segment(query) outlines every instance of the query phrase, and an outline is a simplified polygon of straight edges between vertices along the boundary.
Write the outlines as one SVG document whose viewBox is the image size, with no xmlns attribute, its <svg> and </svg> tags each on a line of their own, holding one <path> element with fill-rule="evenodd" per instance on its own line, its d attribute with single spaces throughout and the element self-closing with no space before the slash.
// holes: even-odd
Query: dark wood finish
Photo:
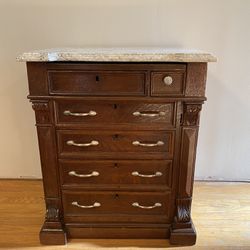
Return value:
<svg viewBox="0 0 250 250">
<path fill-rule="evenodd" d="M 100 191 L 96 192 L 90 191 L 82 192 L 84 191 L 69 191 L 64 190 L 62 195 L 63 199 L 63 203 L 64 211 L 65 216 L 89 215 L 98 214 L 107 215 L 115 217 L 116 214 L 123 215 L 131 215 L 130 222 L 137 222 L 137 216 L 144 215 L 152 216 L 157 215 L 161 215 L 164 223 L 169 217 L 170 194 L 167 192 L 128 192 Z M 88 208 L 81 208 L 70 204 L 75 201 L 84 206 L 90 206 L 97 202 L 101 203 L 100 207 Z M 161 206 L 150 209 L 145 209 L 138 207 L 131 206 L 134 202 L 138 202 L 141 206 L 153 206 L 157 203 L 161 203 Z"/>
<path fill-rule="evenodd" d="M 183 117 L 181 129 L 181 141 L 180 143 L 181 147 L 180 162 L 179 185 L 177 197 L 176 202 L 176 217 L 175 217 L 171 232 L 170 241 L 171 243 L 175 244 L 180 241 L 184 241 L 188 244 L 191 245 L 195 244 L 196 240 L 196 234 L 195 229 L 192 222 L 191 215 L 191 207 L 192 199 L 193 183 L 195 162 L 197 141 L 198 135 L 199 116 L 201 109 L 201 103 L 188 103 L 184 102 L 183 107 Z"/>
<path fill-rule="evenodd" d="M 155 122 L 158 126 L 162 126 L 164 127 L 174 125 L 174 121 L 175 103 L 173 102 L 168 103 L 164 102 L 163 103 L 151 102 L 133 101 L 129 101 L 126 99 L 122 100 L 94 101 L 76 101 L 72 100 L 68 101 L 55 101 L 56 122 L 58 125 L 69 124 L 74 125 L 89 124 L 91 127 L 91 124 L 101 124 L 105 123 L 112 124 L 135 124 L 133 125 L 144 124 L 150 122 L 153 126 Z M 77 116 L 64 114 L 65 111 L 69 111 L 73 113 L 73 114 L 78 113 L 85 114 L 91 111 L 97 112 L 95 116 Z M 140 115 L 136 114 L 136 112 L 140 112 Z M 151 117 L 150 115 L 156 115 Z"/>
<path fill-rule="evenodd" d="M 47 72 L 46 63 L 39 63 L 27 62 L 27 73 L 29 84 L 29 94 L 32 95 L 36 95 L 40 96 L 44 95 L 48 95 L 48 89 L 47 76 Z"/>
<path fill-rule="evenodd" d="M 187 72 L 186 83 L 185 96 L 190 97 L 188 96 L 195 97 L 201 97 L 205 96 L 206 79 L 207 75 L 207 64 L 203 63 L 189 63 L 187 66 Z"/>
<path fill-rule="evenodd" d="M 162 72 L 152 72 L 151 75 L 151 94 L 152 96 L 156 96 L 183 95 L 184 86 L 185 72 L 186 71 L 180 72 L 169 72 L 166 71 Z M 164 84 L 164 77 L 171 77 L 173 80 L 172 84 L 168 85 Z"/>
<path fill-rule="evenodd" d="M 92 71 L 48 71 L 49 86 L 49 90 L 50 94 L 65 95 L 100 95 L 104 96 L 109 95 L 123 96 L 130 95 L 144 95 L 145 91 L 145 73 L 141 72 L 131 72 L 109 71 L 94 72 Z"/>
<path fill-rule="evenodd" d="M 28 97 L 31 101 L 35 113 L 43 177 L 46 208 L 45 221 L 40 233 L 40 239 L 42 244 L 65 244 L 67 238 L 169 238 L 172 244 L 191 245 L 195 243 L 196 234 L 191 217 L 192 192 L 196 150 L 200 112 L 205 97 L 206 63 L 108 63 L 60 62 L 56 63 L 42 62 L 28 62 L 27 67 L 30 93 Z M 96 146 L 82 147 L 67 145 L 67 140 L 72 140 L 76 143 L 85 143 L 96 140 L 100 143 Z M 71 204 L 75 200 L 84 205 L 90 205 L 94 202 L 100 202 L 102 206 L 89 209 L 76 207 Z M 164 145 L 153 147 L 133 146 L 132 141 L 144 143 L 153 143 L 163 141 Z M 97 114 L 92 116 L 80 116 L 64 115 L 65 109 L 75 113 L 87 113 L 94 110 Z M 135 201 L 144 206 L 151 206 L 157 202 L 163 205 L 149 210 L 132 206 Z M 70 171 L 83 175 L 97 171 L 99 175 L 85 178 L 69 175 Z M 146 114 L 153 114 L 159 112 L 165 112 L 164 116 L 133 116 L 134 111 Z M 161 171 L 161 176 L 144 178 L 132 175 L 134 171 L 147 176 Z M 174 82 L 167 87 L 163 82 L 164 76 L 171 76 Z"/>
<path fill-rule="evenodd" d="M 173 217 L 165 215 L 160 214 L 156 214 L 152 215 L 137 213 L 139 214 L 124 214 L 118 213 L 114 214 L 94 213 L 87 213 L 85 214 L 81 213 L 83 214 L 68 215 L 70 216 L 65 215 L 64 218 L 64 223 L 71 224 L 75 224 L 75 223 L 79 224 L 87 223 L 92 224 L 99 225 L 99 227 L 103 226 L 104 223 L 108 223 L 111 225 L 116 226 L 118 222 L 123 225 L 126 226 L 131 222 L 136 223 L 137 226 L 141 226 L 145 225 L 149 223 L 154 223 L 159 225 L 164 224 L 167 222 L 170 223 L 172 219 L 168 219 Z"/>
<path fill-rule="evenodd" d="M 90 158 L 101 158 L 99 157 L 108 158 L 121 158 L 121 155 L 124 159 L 124 154 L 125 152 L 128 159 L 130 154 L 133 155 L 137 154 L 138 157 L 140 157 L 139 153 L 146 153 L 155 154 L 155 158 L 159 157 L 162 158 L 172 158 L 173 152 L 174 131 L 166 131 L 162 132 L 154 131 L 114 131 L 110 130 L 104 131 L 80 130 L 57 130 L 58 144 L 58 149 L 59 157 L 74 157 L 81 158 L 79 157 Z M 132 144 L 135 140 L 145 144 L 156 144 L 159 140 L 165 144 L 163 145 L 153 147 L 137 146 Z M 99 144 L 98 145 L 88 146 L 84 147 L 72 145 L 67 144 L 68 141 L 72 141 L 77 144 L 86 144 L 96 140 Z M 122 154 L 117 154 L 117 152 L 124 153 Z"/>
<path fill-rule="evenodd" d="M 44 124 L 37 124 L 37 130 L 41 161 L 42 172 L 43 176 L 44 190 L 45 197 L 46 209 L 45 221 L 42 228 L 40 232 L 40 239 L 41 243 L 48 244 L 66 244 L 66 234 L 63 227 L 61 220 L 62 216 L 62 206 L 60 196 L 59 177 L 58 173 L 56 151 L 55 130 L 52 126 Z M 39 109 L 35 105 L 36 117 L 36 121 L 47 121 L 40 118 L 38 115 L 47 117 L 47 115 Z M 44 104 L 41 104 L 43 108 Z"/>
<path fill-rule="evenodd" d="M 156 189 L 167 189 L 171 187 L 172 161 L 168 160 L 154 160 L 150 161 L 140 160 L 105 160 L 94 161 L 82 160 L 84 161 L 76 160 L 59 160 L 61 179 L 61 185 L 65 188 L 70 188 L 103 189 L 107 185 L 112 187 L 113 189 L 118 188 L 125 188 L 130 189 L 134 187 L 135 190 L 139 188 L 144 189 L 152 188 L 154 184 Z M 85 175 L 90 174 L 94 171 L 99 173 L 99 176 L 85 177 L 80 177 L 69 175 L 74 170 L 76 174 Z M 162 173 L 162 176 L 148 177 L 133 176 L 132 173 L 135 172 L 145 175 L 152 175 L 158 172 Z"/>
<path fill-rule="evenodd" d="M 162 227 L 158 225 L 160 224 L 140 227 L 130 226 L 125 226 L 123 225 L 119 227 L 114 227 L 114 225 L 104 226 L 100 227 L 96 227 L 94 231 L 92 227 L 87 227 L 81 224 L 71 225 L 66 224 L 67 235 L 72 238 L 101 238 L 110 239 L 114 238 L 115 239 L 119 238 L 128 239 L 128 238 L 135 239 L 141 238 L 148 239 L 156 239 L 169 238 L 170 225 L 165 225 L 165 223 Z"/>
</svg>

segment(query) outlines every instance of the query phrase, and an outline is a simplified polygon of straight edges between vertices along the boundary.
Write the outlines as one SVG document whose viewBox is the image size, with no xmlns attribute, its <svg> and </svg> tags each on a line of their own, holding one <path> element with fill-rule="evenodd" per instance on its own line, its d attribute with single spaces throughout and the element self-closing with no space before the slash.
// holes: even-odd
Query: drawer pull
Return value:
<svg viewBox="0 0 250 250">
<path fill-rule="evenodd" d="M 134 141 L 131 143 L 135 146 L 151 147 L 159 146 L 163 146 L 164 144 L 164 142 L 162 141 L 158 141 L 155 143 L 142 143 L 138 141 Z"/>
<path fill-rule="evenodd" d="M 92 110 L 87 113 L 74 113 L 68 110 L 65 110 L 63 114 L 69 116 L 83 116 L 81 117 L 88 116 L 96 116 L 97 114 L 97 112 L 96 111 L 92 111 Z"/>
<path fill-rule="evenodd" d="M 88 209 L 98 207 L 99 207 L 102 205 L 98 202 L 96 202 L 92 205 L 86 206 L 78 204 L 78 202 L 77 201 L 73 201 L 71 204 L 74 206 L 81 208 Z"/>
<path fill-rule="evenodd" d="M 93 140 L 89 143 L 76 143 L 72 140 L 68 140 L 70 141 L 67 141 L 67 145 L 80 147 L 84 147 L 95 146 L 99 145 L 99 142 L 94 140 Z"/>
<path fill-rule="evenodd" d="M 163 205 L 160 203 L 156 203 L 152 206 L 143 206 L 138 203 L 139 202 L 134 202 L 132 205 L 132 206 L 137 207 L 144 209 L 152 209 L 157 207 L 161 207 Z"/>
<path fill-rule="evenodd" d="M 78 174 L 74 171 L 72 171 L 68 172 L 68 175 L 73 176 L 74 176 L 82 178 L 85 178 L 90 177 L 99 176 L 99 172 L 95 171 L 91 172 L 93 173 L 87 174 Z"/>
<path fill-rule="evenodd" d="M 134 116 L 148 117 L 152 117 L 165 116 L 166 114 L 166 112 L 160 111 L 161 112 L 149 113 L 136 111 L 136 112 L 133 113 Z"/>
<path fill-rule="evenodd" d="M 173 81 L 173 78 L 171 76 L 167 76 L 163 78 L 163 80 L 164 84 L 168 86 L 172 85 Z"/>
<path fill-rule="evenodd" d="M 134 176 L 137 176 L 145 178 L 149 178 L 162 176 L 162 173 L 160 172 L 155 172 L 155 174 L 149 175 L 140 174 L 139 172 L 136 171 L 132 172 L 133 177 Z"/>
</svg>

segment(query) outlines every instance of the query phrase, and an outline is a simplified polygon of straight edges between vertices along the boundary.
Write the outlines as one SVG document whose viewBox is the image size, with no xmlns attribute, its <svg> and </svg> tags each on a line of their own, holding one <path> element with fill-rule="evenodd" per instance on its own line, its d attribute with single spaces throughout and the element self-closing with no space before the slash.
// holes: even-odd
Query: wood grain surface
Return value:
<svg viewBox="0 0 250 250">
<path fill-rule="evenodd" d="M 177 249 L 169 246 L 168 240 L 156 240 L 142 239 L 138 240 L 132 239 L 127 240 L 115 239 L 78 239 L 70 240 L 67 246 L 41 246 L 39 242 L 39 230 L 44 218 L 44 207 L 42 181 L 20 180 L 0 180 L 0 249 L 19 249 L 24 250 L 33 249 L 37 250 L 42 249 L 48 250 L 61 249 L 72 249 L 76 250 L 85 249 L 141 249 Z M 190 249 L 250 249 L 250 195 L 249 191 L 250 187 L 250 183 L 223 183 L 195 182 L 192 210 L 192 217 L 198 233 L 198 237 L 196 245 L 191 247 L 182 247 L 183 250 Z"/>
</svg>

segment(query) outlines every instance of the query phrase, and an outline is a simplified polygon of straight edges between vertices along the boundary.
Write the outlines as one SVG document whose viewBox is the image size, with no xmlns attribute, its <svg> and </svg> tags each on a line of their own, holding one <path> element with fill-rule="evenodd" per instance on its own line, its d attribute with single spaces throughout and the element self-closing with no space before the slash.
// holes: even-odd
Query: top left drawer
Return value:
<svg viewBox="0 0 250 250">
<path fill-rule="evenodd" d="M 116 96 L 145 96 L 145 91 L 146 73 L 142 71 L 74 71 L 70 70 L 66 71 L 57 70 L 57 71 L 50 70 L 48 73 L 49 93 L 53 95 L 92 95 L 101 96 L 105 95 Z"/>
</svg>

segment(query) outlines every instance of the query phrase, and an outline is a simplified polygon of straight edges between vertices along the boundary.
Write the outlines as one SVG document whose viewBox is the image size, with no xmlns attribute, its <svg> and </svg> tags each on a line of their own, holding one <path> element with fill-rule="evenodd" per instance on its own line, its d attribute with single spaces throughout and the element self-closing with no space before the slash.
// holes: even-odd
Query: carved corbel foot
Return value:
<svg viewBox="0 0 250 250">
<path fill-rule="evenodd" d="M 55 208 L 51 208 L 47 209 L 46 214 L 45 221 L 41 229 L 40 234 L 40 240 L 41 244 L 50 245 L 63 245 L 67 243 L 66 233 L 60 221 L 59 214 L 59 210 Z"/>
<path fill-rule="evenodd" d="M 196 241 L 196 233 L 191 217 L 191 203 L 192 199 L 191 198 L 188 198 L 184 199 L 178 199 L 177 202 L 177 214 L 171 228 L 170 233 L 170 242 L 171 244 L 182 245 L 194 245 Z"/>
<path fill-rule="evenodd" d="M 172 227 L 170 231 L 170 244 L 177 245 L 194 245 L 196 242 L 196 233 L 192 220 L 188 223 L 187 224 L 185 229 L 185 225 L 181 225 L 184 227 L 182 228 L 176 228 Z"/>
</svg>

